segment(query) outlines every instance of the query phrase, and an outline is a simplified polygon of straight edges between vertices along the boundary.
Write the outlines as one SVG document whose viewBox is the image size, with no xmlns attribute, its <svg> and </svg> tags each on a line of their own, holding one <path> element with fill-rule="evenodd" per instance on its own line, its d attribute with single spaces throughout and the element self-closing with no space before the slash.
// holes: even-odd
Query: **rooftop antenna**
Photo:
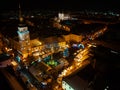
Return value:
<svg viewBox="0 0 120 90">
<path fill-rule="evenodd" d="M 23 22 L 23 18 L 22 15 L 20 2 L 19 3 L 19 21 L 22 22 Z"/>
</svg>

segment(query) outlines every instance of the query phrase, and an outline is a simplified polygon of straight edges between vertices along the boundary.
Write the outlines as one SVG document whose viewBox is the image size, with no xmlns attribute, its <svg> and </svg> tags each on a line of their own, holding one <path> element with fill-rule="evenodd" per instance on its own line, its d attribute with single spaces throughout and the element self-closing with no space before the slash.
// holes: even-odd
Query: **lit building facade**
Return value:
<svg viewBox="0 0 120 90">
<path fill-rule="evenodd" d="M 68 44 L 63 40 L 65 39 L 54 37 L 50 37 L 48 38 L 44 38 L 44 40 L 34 39 L 35 40 L 30 40 L 31 46 L 32 55 L 34 56 L 38 55 L 37 56 L 41 55 L 42 57 L 43 58 L 44 58 L 53 53 L 56 53 L 60 51 L 65 51 L 63 50 L 67 48 L 66 44 Z"/>
<path fill-rule="evenodd" d="M 61 20 L 69 20 L 71 18 L 69 14 L 59 13 L 58 14 L 58 18 Z"/>
</svg>

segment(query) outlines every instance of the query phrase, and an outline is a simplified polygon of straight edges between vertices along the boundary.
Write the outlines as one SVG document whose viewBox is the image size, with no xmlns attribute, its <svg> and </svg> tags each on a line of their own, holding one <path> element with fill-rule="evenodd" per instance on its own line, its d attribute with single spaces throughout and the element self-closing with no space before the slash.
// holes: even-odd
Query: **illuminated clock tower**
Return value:
<svg viewBox="0 0 120 90">
<path fill-rule="evenodd" d="M 28 28 L 23 22 L 23 18 L 21 14 L 21 9 L 19 4 L 19 19 L 20 23 L 19 24 L 17 34 L 18 32 L 18 36 L 20 47 L 20 51 L 19 49 L 20 52 L 23 56 L 25 58 L 30 54 L 31 48 L 30 41 L 30 37 Z"/>
</svg>

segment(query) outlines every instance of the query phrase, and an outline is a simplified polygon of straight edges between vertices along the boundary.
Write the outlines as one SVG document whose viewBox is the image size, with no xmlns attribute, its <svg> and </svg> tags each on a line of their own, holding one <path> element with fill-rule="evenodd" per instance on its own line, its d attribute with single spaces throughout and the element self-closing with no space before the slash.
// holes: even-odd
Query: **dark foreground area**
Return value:
<svg viewBox="0 0 120 90">
<path fill-rule="evenodd" d="M 0 70 L 0 90 L 12 90 L 12 89 L 9 84 L 5 77 Z"/>
</svg>

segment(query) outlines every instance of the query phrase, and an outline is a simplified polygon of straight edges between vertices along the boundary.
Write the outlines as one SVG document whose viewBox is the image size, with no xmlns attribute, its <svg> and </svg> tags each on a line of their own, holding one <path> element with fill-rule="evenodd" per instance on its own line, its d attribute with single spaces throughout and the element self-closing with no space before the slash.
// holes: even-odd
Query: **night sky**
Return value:
<svg viewBox="0 0 120 90">
<path fill-rule="evenodd" d="M 77 10 L 88 9 L 103 10 L 115 10 L 120 11 L 120 5 L 119 0 L 102 0 L 104 1 L 98 0 L 20 0 L 22 8 L 25 10 L 39 9 L 43 10 L 41 9 L 46 10 L 46 9 L 49 10 L 55 10 L 60 9 Z M 5 10 L 17 10 L 18 8 L 18 4 L 19 0 L 0 0 L 0 10 L 4 11 Z"/>
</svg>

